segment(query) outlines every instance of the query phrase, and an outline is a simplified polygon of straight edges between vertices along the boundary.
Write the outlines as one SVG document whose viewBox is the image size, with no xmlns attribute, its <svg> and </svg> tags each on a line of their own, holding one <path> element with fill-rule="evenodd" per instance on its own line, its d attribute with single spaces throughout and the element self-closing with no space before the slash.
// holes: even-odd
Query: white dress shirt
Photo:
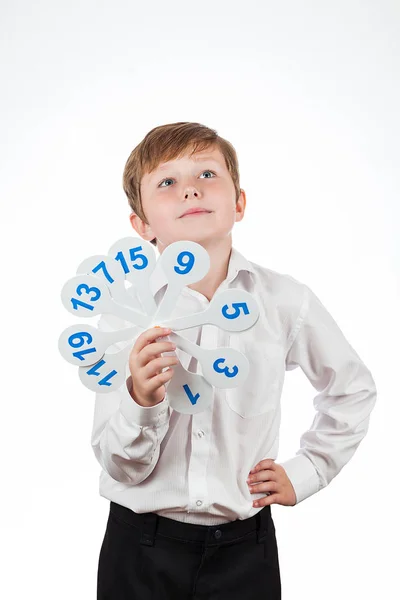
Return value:
<svg viewBox="0 0 400 600">
<path fill-rule="evenodd" d="M 250 494 L 246 480 L 251 469 L 264 458 L 277 459 L 281 412 L 280 401 L 286 371 L 300 367 L 318 393 L 313 400 L 317 413 L 310 427 L 300 438 L 300 447 L 295 456 L 281 463 L 293 485 L 298 503 L 327 486 L 353 455 L 368 429 L 370 414 L 376 402 L 376 388 L 372 375 L 345 337 L 333 318 L 310 288 L 287 274 L 282 274 L 249 261 L 232 246 L 227 276 L 215 293 L 227 288 L 239 288 L 250 292 L 258 302 L 260 314 L 255 326 L 238 334 L 226 332 L 212 325 L 199 326 L 176 332 L 205 348 L 224 346 L 236 348 L 246 355 L 250 363 L 250 372 L 245 384 L 233 389 L 214 389 L 213 403 L 204 411 L 194 415 L 178 413 L 169 407 L 167 383 L 165 400 L 153 407 L 141 407 L 131 396 L 127 387 L 131 383 L 128 363 L 126 369 L 127 383 L 115 392 L 96 394 L 91 443 L 96 457 L 102 468 L 99 485 L 100 495 L 138 513 L 151 512 L 179 521 L 205 525 L 213 525 L 251 517 L 262 509 L 251 506 L 254 500 L 265 497 L 265 492 Z M 210 302 L 200 293 L 185 286 L 170 319 L 206 310 Z M 105 331 L 133 327 L 130 323 L 107 313 L 99 318 L 98 327 Z M 183 366 L 193 372 L 197 372 L 197 360 L 177 348 L 175 352 Z M 166 288 L 166 281 L 161 274 L 151 287 L 158 306 Z M 116 344 L 106 352 L 115 352 L 135 343 L 131 341 Z"/>
</svg>

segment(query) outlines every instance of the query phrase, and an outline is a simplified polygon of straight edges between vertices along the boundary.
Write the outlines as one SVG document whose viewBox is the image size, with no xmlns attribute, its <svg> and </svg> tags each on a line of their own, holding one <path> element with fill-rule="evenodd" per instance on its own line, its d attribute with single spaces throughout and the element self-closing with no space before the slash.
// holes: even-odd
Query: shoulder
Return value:
<svg viewBox="0 0 400 600">
<path fill-rule="evenodd" d="M 303 282 L 289 274 L 280 272 L 266 267 L 256 263 L 250 262 L 255 272 L 251 274 L 254 284 L 254 293 L 262 306 L 266 316 L 275 314 L 287 339 L 290 340 L 298 328 L 302 320 L 308 304 L 308 287 Z"/>
<path fill-rule="evenodd" d="M 262 297 L 267 298 L 276 302 L 280 306 L 301 307 L 304 301 L 305 296 L 307 292 L 307 286 L 301 281 L 289 274 L 280 272 L 266 267 L 255 262 L 249 261 L 255 272 L 251 274 L 254 284 L 254 290 L 259 293 Z"/>
</svg>

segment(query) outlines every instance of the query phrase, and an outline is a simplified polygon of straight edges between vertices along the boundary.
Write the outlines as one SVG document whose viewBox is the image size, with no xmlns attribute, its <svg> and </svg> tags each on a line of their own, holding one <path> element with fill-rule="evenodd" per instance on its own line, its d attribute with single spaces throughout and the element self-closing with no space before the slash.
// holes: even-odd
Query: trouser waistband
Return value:
<svg viewBox="0 0 400 600">
<path fill-rule="evenodd" d="M 272 519 L 270 505 L 266 506 L 253 516 L 249 518 L 211 526 L 186 523 L 163 517 L 155 513 L 136 513 L 130 509 L 111 501 L 110 506 L 110 512 L 128 524 L 137 528 L 141 531 L 141 544 L 150 546 L 154 544 L 154 538 L 158 535 L 184 541 L 200 542 L 208 546 L 216 545 L 234 541 L 252 532 L 257 532 L 257 542 L 262 543 L 266 537 Z"/>
</svg>

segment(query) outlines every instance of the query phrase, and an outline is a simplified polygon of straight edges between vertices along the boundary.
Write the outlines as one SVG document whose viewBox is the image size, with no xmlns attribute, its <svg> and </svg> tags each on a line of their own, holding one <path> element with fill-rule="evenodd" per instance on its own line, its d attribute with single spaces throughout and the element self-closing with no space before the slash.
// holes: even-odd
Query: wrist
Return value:
<svg viewBox="0 0 400 600">
<path fill-rule="evenodd" d="M 148 408 L 151 407 L 155 406 L 160 403 L 164 401 L 166 396 L 161 400 L 159 402 L 153 403 L 140 398 L 134 391 L 133 386 L 132 376 L 129 376 L 129 377 L 126 382 L 127 388 L 131 397 L 134 402 L 140 406 Z"/>
<path fill-rule="evenodd" d="M 164 397 L 161 401 L 154 403 L 150 403 L 145 401 L 139 400 L 136 398 L 131 394 L 131 396 L 135 403 L 143 407 L 151 407 L 155 406 L 159 404 L 165 400 L 165 395 Z"/>
</svg>

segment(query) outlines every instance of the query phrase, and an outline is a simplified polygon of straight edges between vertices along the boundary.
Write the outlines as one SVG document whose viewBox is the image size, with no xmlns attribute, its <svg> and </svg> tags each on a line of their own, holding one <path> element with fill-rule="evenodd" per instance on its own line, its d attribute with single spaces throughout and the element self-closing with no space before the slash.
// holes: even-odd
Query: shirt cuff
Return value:
<svg viewBox="0 0 400 600">
<path fill-rule="evenodd" d="M 279 463 L 285 470 L 294 488 L 296 496 L 296 504 L 297 504 L 319 491 L 321 487 L 318 474 L 312 462 L 303 454 L 297 454 L 296 456 L 284 462 Z"/>
<path fill-rule="evenodd" d="M 131 386 L 131 377 L 129 377 L 121 388 L 122 399 L 120 405 L 120 411 L 127 420 L 129 422 L 133 422 L 141 426 L 158 426 L 169 417 L 167 394 L 161 402 L 153 406 L 147 407 L 142 406 L 137 403 L 130 394 L 129 390 Z"/>
</svg>

